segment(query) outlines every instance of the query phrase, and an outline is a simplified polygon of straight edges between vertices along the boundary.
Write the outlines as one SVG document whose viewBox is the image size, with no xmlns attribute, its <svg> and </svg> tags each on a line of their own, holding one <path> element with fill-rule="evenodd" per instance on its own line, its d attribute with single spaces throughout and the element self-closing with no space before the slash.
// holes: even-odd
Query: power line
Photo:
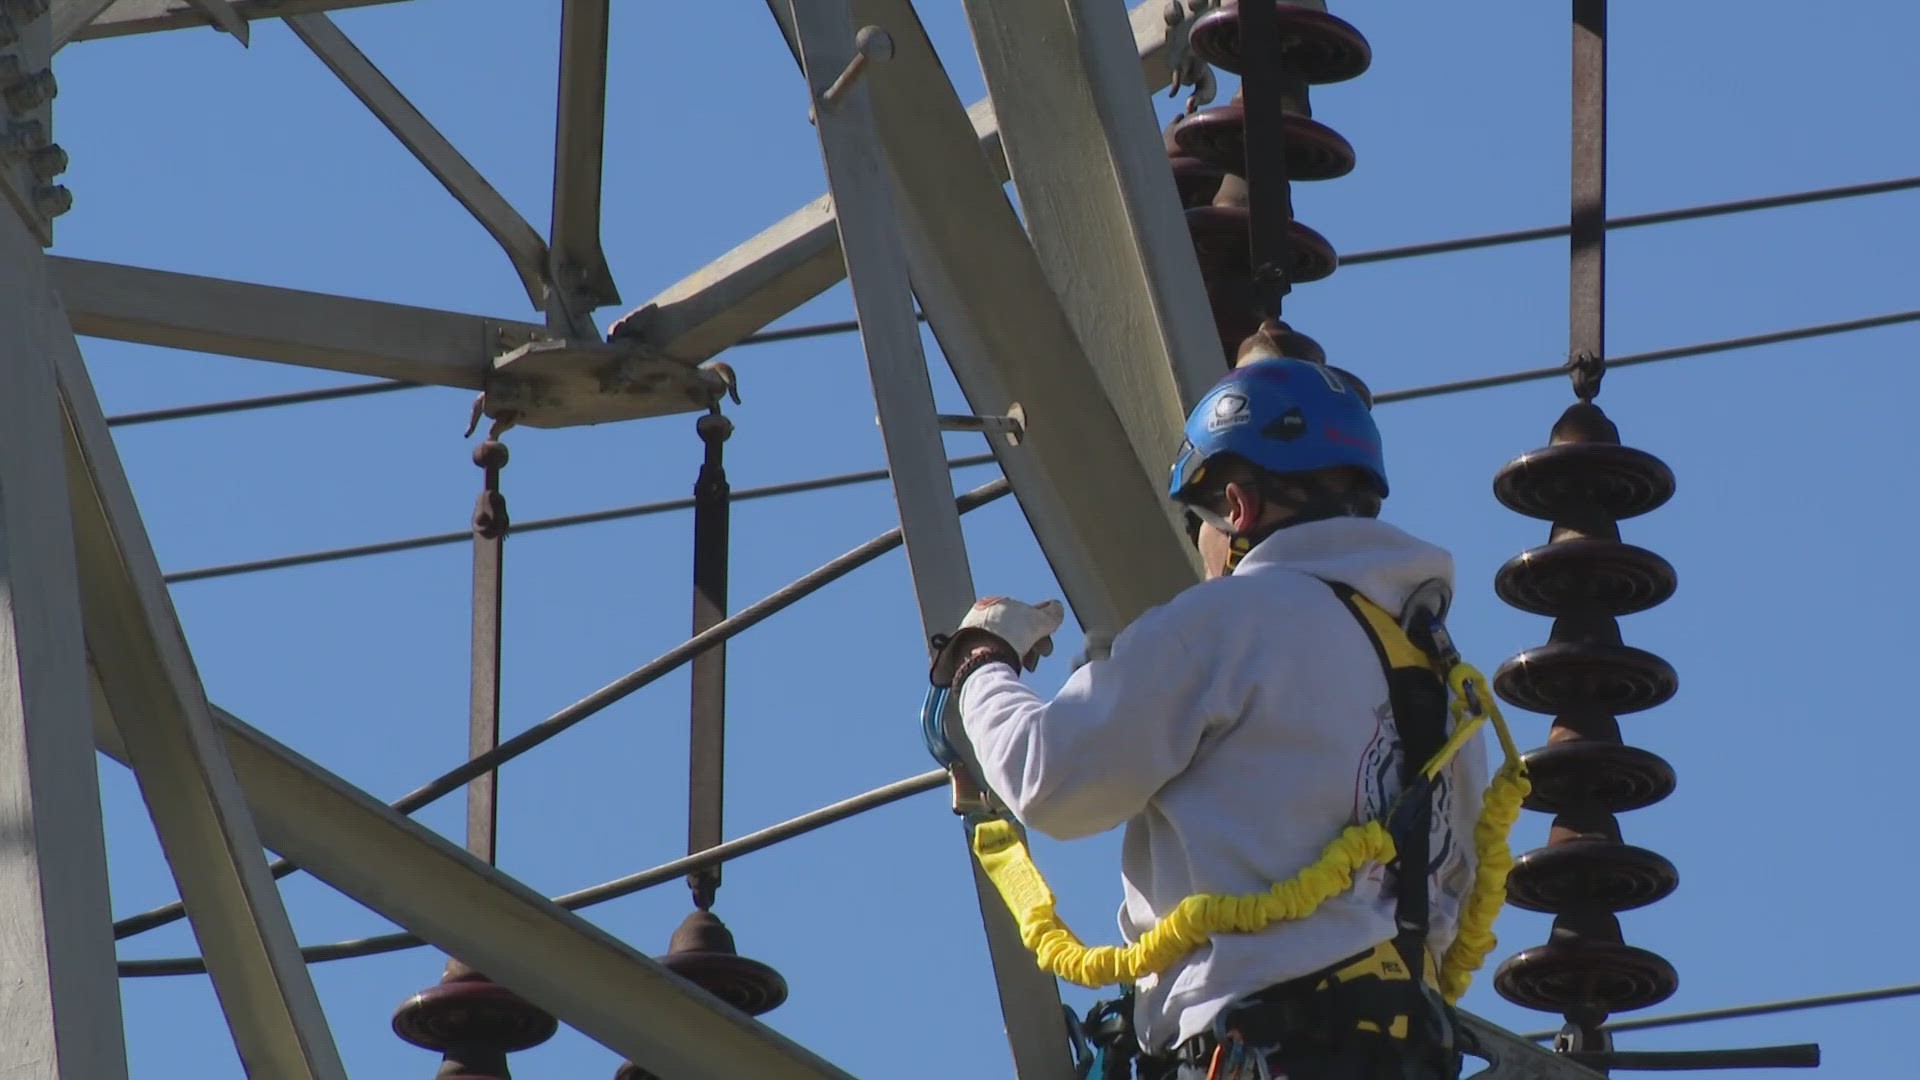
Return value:
<svg viewBox="0 0 1920 1080">
<path fill-rule="evenodd" d="M 173 584 L 448 545 L 468 541 L 472 535 L 471 530 L 461 530 L 173 572 L 163 576 L 166 583 Z M 692 508 L 693 498 L 676 499 L 512 523 L 511 534 L 516 535 L 608 521 L 627 519 Z M 885 480 L 891 475 L 887 469 L 878 469 L 737 490 L 731 494 L 732 501 L 738 502 Z M 950 470 L 992 463 L 995 459 L 991 453 L 949 459 Z"/>
<path fill-rule="evenodd" d="M 1920 176 L 1916 176 L 1644 213 L 1607 219 L 1605 229 L 1612 231 L 1859 197 L 1920 188 Z M 1339 258 L 1339 266 L 1355 266 L 1570 236 L 1571 225 L 1556 225 L 1360 252 Z"/>
<path fill-rule="evenodd" d="M 897 527 L 853 549 L 681 643 L 660 656 L 497 745 L 492 751 L 473 757 L 391 804 L 392 809 L 408 815 L 524 754 L 668 674 L 699 655 L 723 643 L 903 544 L 903 532 Z M 174 922 L 185 914 L 179 901 L 114 923 L 115 939 L 122 939 Z M 1012 490 L 1004 476 L 972 490 L 954 500 L 959 513 L 964 514 L 999 499 Z M 280 859 L 268 866 L 274 879 L 299 869 L 290 860 Z"/>
<path fill-rule="evenodd" d="M 1811 326 L 1610 358 L 1605 362 L 1608 369 L 1679 359 L 1866 330 L 1920 321 L 1920 309 L 1903 312 Z M 1388 403 L 1492 388 L 1565 376 L 1568 371 L 1564 364 L 1388 392 L 1375 395 L 1375 403 Z"/>
<path fill-rule="evenodd" d="M 1607 361 L 1608 368 L 1628 367 L 1873 329 L 1920 321 L 1920 309 L 1840 322 L 1829 323 L 1615 357 Z M 171 584 L 459 543 L 470 539 L 470 531 L 449 532 L 168 573 L 164 579 Z M 1564 364 L 1378 393 L 1374 402 L 1384 404 L 1461 393 L 1561 377 L 1567 373 Z M 535 520 L 513 526 L 518 534 L 691 508 L 690 497 L 672 500 Z M 883 469 L 741 490 L 733 495 L 739 501 L 881 480 L 890 474 Z M 950 459 L 949 467 L 961 468 L 993 461 L 993 454 Z"/>
<path fill-rule="evenodd" d="M 932 770 L 873 790 L 665 864 L 553 899 L 553 903 L 566 910 L 579 910 L 686 877 L 690 873 L 735 859 L 863 813 L 948 784 L 946 770 Z M 396 933 L 303 948 L 302 957 L 309 963 L 349 959 L 401 951 L 426 944 L 413 934 Z M 154 977 L 205 973 L 205 963 L 202 957 L 176 957 L 119 962 L 121 977 Z"/>
<path fill-rule="evenodd" d="M 1794 999 L 1741 1006 L 1611 1022 L 1604 1025 L 1604 1030 L 1614 1033 L 1685 1025 L 1871 1002 L 1920 995 L 1920 983 L 1883 988 Z M 1555 1030 L 1525 1033 L 1522 1038 L 1535 1041 L 1549 1041 L 1559 1033 Z"/>
<path fill-rule="evenodd" d="M 1920 188 L 1920 176 L 1915 176 L 1665 210 L 1608 219 L 1606 229 L 1612 231 L 1910 190 Z M 356 385 L 121 414 L 108 418 L 108 426 L 127 426 L 355 397 L 423 387 L 419 384 L 401 381 L 383 381 Z M 1569 225 L 1556 225 L 1357 252 L 1340 258 L 1340 266 L 1354 266 L 1494 247 L 1568 236 Z M 743 338 L 736 345 L 767 344 L 858 331 L 857 321 L 845 320 L 762 331 Z"/>
</svg>

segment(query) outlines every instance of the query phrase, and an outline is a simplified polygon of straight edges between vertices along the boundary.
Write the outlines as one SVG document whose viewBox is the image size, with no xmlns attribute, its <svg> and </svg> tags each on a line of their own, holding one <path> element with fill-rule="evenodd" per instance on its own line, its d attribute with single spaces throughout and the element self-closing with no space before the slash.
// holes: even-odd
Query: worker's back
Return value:
<svg viewBox="0 0 1920 1080">
<path fill-rule="evenodd" d="M 1249 553 L 1233 575 L 1198 585 L 1140 619 L 1115 641 L 1112 657 L 1079 670 L 1041 715 L 987 717 L 975 739 L 990 780 L 1032 828 L 1063 838 L 1103 831 L 1124 819 L 1122 932 L 1130 942 L 1192 894 L 1255 894 L 1298 873 L 1345 826 L 1379 816 L 1400 786 L 1398 749 L 1381 661 L 1364 630 L 1326 582 L 1347 585 L 1394 613 L 1417 586 L 1436 578 L 1452 584 L 1449 554 L 1377 519 L 1338 518 L 1280 530 Z M 1394 936 L 1393 902 L 1385 871 L 1373 865 L 1303 922 L 1282 922 L 1255 934 L 1226 933 L 1158 977 L 1137 986 L 1141 1042 L 1159 1049 L 1201 1033 L 1230 1000 L 1336 963 Z M 1452 940 L 1455 915 L 1473 874 L 1472 829 L 1486 775 L 1485 749 L 1474 739 L 1449 768 L 1439 793 L 1431 848 L 1433 924 L 1430 948 L 1438 956 Z M 969 692 L 1012 675 L 1000 668 L 970 680 Z"/>
</svg>

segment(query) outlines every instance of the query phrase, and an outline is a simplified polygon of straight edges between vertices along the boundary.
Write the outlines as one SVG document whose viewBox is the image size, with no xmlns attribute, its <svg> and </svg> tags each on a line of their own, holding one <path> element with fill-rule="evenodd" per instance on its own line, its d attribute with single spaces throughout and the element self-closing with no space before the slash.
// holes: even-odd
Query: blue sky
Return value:
<svg viewBox="0 0 1920 1080">
<path fill-rule="evenodd" d="M 1701 1008 L 1907 982 L 1919 957 L 1898 927 L 1910 904 L 1908 765 L 1920 752 L 1902 682 L 1913 587 L 1905 474 L 1920 447 L 1908 423 L 1917 330 L 1908 326 L 1616 372 L 1600 398 L 1627 441 L 1666 459 L 1680 480 L 1673 503 L 1622 530 L 1676 565 L 1681 589 L 1666 606 L 1622 621 L 1626 640 L 1672 661 L 1683 687 L 1670 705 L 1622 721 L 1627 738 L 1673 761 L 1681 783 L 1667 803 L 1622 817 L 1626 838 L 1669 856 L 1683 876 L 1675 896 L 1622 918 L 1629 941 L 1669 957 L 1683 982 L 1663 1011 Z M 507 317 L 531 317 L 513 272 L 487 236 L 282 26 L 264 22 L 250 51 L 209 30 L 82 44 L 61 54 L 58 137 L 74 160 L 56 253 Z M 1920 24 L 1909 5 L 1707 1 L 1614 7 L 1610 206 L 1626 213 L 1908 175 L 1919 158 L 1888 117 L 1920 94 L 1908 47 Z M 859 1076 L 994 1077 L 1009 1072 L 959 829 L 936 793 L 732 864 L 717 907 L 747 954 L 778 966 L 794 993 L 768 1022 Z M 1361 162 L 1350 178 L 1296 189 L 1297 214 L 1346 251 L 1565 221 L 1568 42 L 1565 6 L 1502 0 L 1480 5 L 1336 5 L 1373 40 L 1375 65 L 1364 78 L 1315 93 L 1315 114 L 1354 142 Z M 381 797 L 394 799 L 465 755 L 468 555 L 462 547 L 181 585 L 173 593 L 213 700 Z M 761 0 L 615 5 L 605 176 L 605 249 L 631 308 L 822 192 L 824 179 L 800 81 Z M 470 394 L 428 390 L 117 431 L 161 564 L 169 570 L 465 527 L 479 479 L 462 438 Z M 735 835 L 928 768 L 913 725 L 925 664 L 905 561 L 897 552 L 736 640 L 730 654 L 727 832 Z M 1901 310 L 1914 306 L 1916 193 L 1618 233 L 1609 242 L 1609 349 L 1619 354 Z M 1288 318 L 1379 391 L 1555 363 L 1565 350 L 1565 243 L 1547 242 L 1346 270 L 1289 298 Z M 679 642 L 689 625 L 690 518 L 672 515 L 520 537 L 509 542 L 504 726 L 523 728 Z M 500 864 L 538 889 L 570 892 L 684 852 L 686 676 L 661 681 L 504 770 Z M 416 0 L 340 14 L 337 21 L 532 222 L 548 221 L 558 3 Z M 1398 523 L 1451 548 L 1459 561 L 1455 636 L 1484 669 L 1545 638 L 1549 621 L 1504 607 L 1491 592 L 1492 572 L 1547 531 L 1494 502 L 1489 483 L 1502 462 L 1539 445 L 1570 395 L 1559 381 L 1381 407 Z M 728 467 L 736 489 L 883 464 L 857 337 L 747 347 L 729 355 L 743 382 Z M 560 432 L 515 430 L 504 485 L 516 520 L 686 495 L 700 458 L 691 416 Z M 739 607 L 895 524 L 889 492 L 875 484 L 737 507 L 731 594 Z M 345 383 L 338 375 L 98 341 L 83 342 L 108 413 Z M 441 956 L 422 950 L 313 969 L 350 1074 L 428 1077 L 438 1062 L 389 1033 L 391 1008 L 439 976 Z M 1821 1041 L 1830 1075 L 1902 1075 L 1910 1001 L 1622 1037 L 1634 1049 Z M 204 978 L 123 984 L 135 1078 L 242 1076 Z M 110 762 L 102 767 L 116 913 L 141 911 L 176 895 L 131 779 Z M 1113 941 L 1119 835 L 1036 848 L 1070 920 L 1089 941 Z M 967 519 L 979 589 L 1040 599 L 1058 590 L 1010 499 Z M 282 885 L 303 942 L 379 934 L 388 924 L 310 878 Z M 601 927 L 656 953 L 690 905 L 672 884 L 592 910 Z M 513 1061 L 523 1077 L 611 1076 L 616 1056 L 568 1031 Z M 959 3 L 927 0 L 919 8 L 964 99 L 984 93 Z M 1522 1031 L 1555 1021 L 1500 1001 L 1483 975 L 1465 1004 Z M 1495 960 L 1546 939 L 1548 917 L 1509 909 Z M 127 958 L 193 951 L 178 926 L 121 944 Z M 787 324 L 851 317 L 843 286 L 794 313 Z M 419 816 L 456 838 L 464 817 L 455 797 Z M 1544 742 L 1547 718 L 1513 713 L 1522 745 Z M 1528 814 L 1515 833 L 1520 851 L 1544 838 L 1545 818 Z M 1056 661 L 1033 677 L 1050 689 L 1067 673 Z M 962 405 L 937 361 L 943 405 Z"/>
</svg>

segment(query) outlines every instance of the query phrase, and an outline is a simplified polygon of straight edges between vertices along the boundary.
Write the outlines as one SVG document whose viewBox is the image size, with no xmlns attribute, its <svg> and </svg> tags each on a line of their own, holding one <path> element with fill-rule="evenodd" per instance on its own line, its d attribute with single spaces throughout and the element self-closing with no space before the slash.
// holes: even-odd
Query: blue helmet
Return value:
<svg viewBox="0 0 1920 1080">
<path fill-rule="evenodd" d="M 1169 495 L 1178 501 L 1203 479 L 1208 463 L 1221 454 L 1232 454 L 1271 473 L 1283 475 L 1343 466 L 1361 469 L 1374 479 L 1383 498 L 1388 490 L 1380 436 L 1363 391 L 1336 369 L 1300 359 L 1270 357 L 1242 363 L 1203 397 L 1190 416 L 1170 476 Z"/>
</svg>

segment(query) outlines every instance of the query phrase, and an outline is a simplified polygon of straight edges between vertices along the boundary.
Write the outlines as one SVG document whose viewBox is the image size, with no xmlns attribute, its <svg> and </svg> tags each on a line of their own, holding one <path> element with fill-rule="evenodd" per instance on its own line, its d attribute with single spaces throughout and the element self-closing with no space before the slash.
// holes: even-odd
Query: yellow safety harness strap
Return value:
<svg viewBox="0 0 1920 1080">
<path fill-rule="evenodd" d="M 1235 896 L 1203 894 L 1188 897 L 1131 945 L 1089 947 L 1057 916 L 1055 899 L 1014 822 L 999 814 L 973 818 L 973 851 L 1016 920 L 1023 941 L 1044 971 L 1089 988 L 1128 983 L 1164 971 L 1220 933 L 1254 933 L 1276 922 L 1304 919 L 1328 899 L 1351 888 L 1354 874 L 1365 865 L 1390 862 L 1396 855 L 1394 841 L 1378 819 L 1347 827 L 1324 848 L 1320 857 L 1293 877 L 1262 892 Z M 1492 722 L 1507 758 L 1487 789 L 1474 831 L 1477 865 L 1473 885 L 1461 911 L 1456 936 L 1440 962 L 1441 995 L 1450 1003 L 1459 999 L 1496 943 L 1491 928 L 1505 896 L 1505 881 L 1513 863 L 1506 838 L 1530 787 L 1517 751 L 1481 674 L 1462 661 L 1443 673 L 1457 730 L 1421 769 L 1428 776 L 1437 775 L 1482 722 Z M 1392 661 L 1419 657 L 1419 665 L 1432 665 L 1390 615 L 1362 597 L 1357 606 Z"/>
</svg>

